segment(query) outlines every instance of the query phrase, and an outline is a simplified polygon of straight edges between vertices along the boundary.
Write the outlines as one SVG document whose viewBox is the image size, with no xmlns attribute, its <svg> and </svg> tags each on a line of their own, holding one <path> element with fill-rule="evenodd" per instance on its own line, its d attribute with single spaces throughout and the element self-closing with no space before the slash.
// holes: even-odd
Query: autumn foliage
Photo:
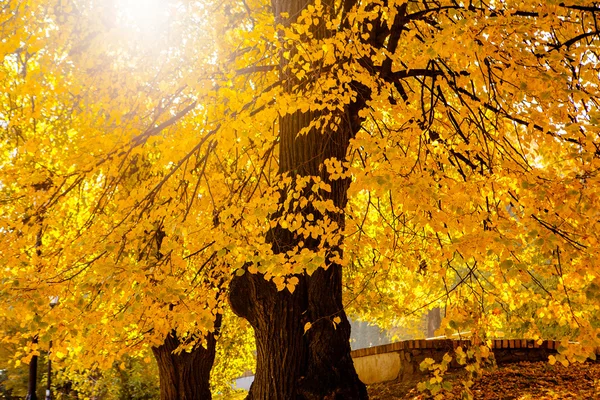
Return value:
<svg viewBox="0 0 600 400">
<path fill-rule="evenodd" d="M 249 325 L 227 313 L 229 304 L 254 327 L 258 350 L 257 393 L 300 394 L 307 399 L 342 392 L 343 385 L 356 385 L 355 398 L 366 398 L 349 360 L 347 313 L 386 325 L 440 306 L 446 310 L 442 334 L 470 331 L 480 343 L 499 335 L 539 339 L 564 339 L 565 345 L 554 360 L 566 364 L 592 357 L 600 342 L 600 236 L 600 114 L 599 5 L 588 1 L 454 1 L 252 0 L 150 2 L 137 10 L 126 0 L 10 0 L 0 5 L 0 288 L 2 342 L 17 349 L 10 362 L 19 365 L 53 340 L 52 357 L 58 367 L 107 369 L 124 357 L 161 346 L 168 335 L 179 338 L 181 352 L 205 345 L 219 335 L 221 315 L 228 315 L 230 338 L 222 343 L 235 343 Z M 261 391 L 261 368 L 271 368 L 294 377 L 277 388 Z M 272 348 L 260 346 L 275 331 L 294 361 L 279 360 Z M 59 296 L 59 306 L 49 308 L 51 296 Z M 39 337 L 38 347 L 30 347 L 34 334 Z M 232 371 L 243 371 L 247 365 L 242 361 Z M 227 358 L 237 354 L 233 344 Z"/>
</svg>

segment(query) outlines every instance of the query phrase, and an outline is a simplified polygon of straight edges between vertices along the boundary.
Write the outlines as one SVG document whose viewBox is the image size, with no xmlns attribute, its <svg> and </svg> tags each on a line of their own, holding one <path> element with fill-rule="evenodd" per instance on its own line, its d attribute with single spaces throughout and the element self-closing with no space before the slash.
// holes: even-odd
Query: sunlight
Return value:
<svg viewBox="0 0 600 400">
<path fill-rule="evenodd" d="M 119 23 L 127 26 L 136 28 L 142 31 L 149 31 L 157 28 L 157 26 L 162 25 L 168 17 L 168 2 L 159 0 L 117 0 L 117 14 Z"/>
</svg>

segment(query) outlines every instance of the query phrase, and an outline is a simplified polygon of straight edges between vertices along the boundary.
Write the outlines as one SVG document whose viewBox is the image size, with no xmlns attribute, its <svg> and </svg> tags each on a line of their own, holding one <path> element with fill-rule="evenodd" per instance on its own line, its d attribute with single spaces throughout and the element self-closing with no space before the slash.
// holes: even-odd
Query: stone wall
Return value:
<svg viewBox="0 0 600 400">
<path fill-rule="evenodd" d="M 420 369 L 420 363 L 428 357 L 440 362 L 445 352 L 453 355 L 454 349 L 460 346 L 466 348 L 471 346 L 471 340 L 443 340 L 411 340 L 352 351 L 352 356 L 358 375 L 364 383 L 369 384 L 393 380 L 406 380 L 417 375 L 425 375 Z M 551 353 L 556 353 L 559 343 L 555 341 L 545 341 L 539 344 L 532 340 L 493 340 L 492 347 L 497 364 L 502 364 L 523 361 L 545 361 Z M 457 367 L 459 366 L 454 360 L 450 367 Z"/>
</svg>

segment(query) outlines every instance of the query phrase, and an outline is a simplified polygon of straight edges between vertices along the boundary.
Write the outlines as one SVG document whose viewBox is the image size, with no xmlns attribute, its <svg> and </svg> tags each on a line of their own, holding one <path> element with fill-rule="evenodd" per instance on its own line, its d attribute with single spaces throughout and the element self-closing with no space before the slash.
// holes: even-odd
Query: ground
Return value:
<svg viewBox="0 0 600 400">
<path fill-rule="evenodd" d="M 486 371 L 482 377 L 476 380 L 472 390 L 475 400 L 515 400 L 576 399 L 587 400 L 600 399 L 600 363 L 575 364 L 568 367 L 557 365 L 552 366 L 544 362 L 534 363 L 522 362 L 501 367 L 495 370 Z M 426 399 L 427 397 L 417 391 L 416 386 L 418 380 L 409 382 L 388 382 L 369 386 L 370 400 L 407 400 Z M 453 392 L 445 394 L 444 399 L 461 399 L 461 380 L 466 375 L 458 373 L 450 374 L 449 381 L 453 382 Z"/>
<path fill-rule="evenodd" d="M 482 377 L 476 380 L 472 390 L 475 400 L 600 400 L 600 363 L 575 364 L 565 367 L 559 364 L 553 366 L 545 362 L 530 363 L 525 362 L 503 366 L 495 370 L 487 370 Z M 418 392 L 416 388 L 417 383 L 425 378 L 416 378 L 415 380 L 404 382 L 387 382 L 368 386 L 370 400 L 424 400 L 429 398 Z M 447 379 L 453 383 L 453 392 L 445 394 L 444 399 L 453 400 L 461 399 L 461 380 L 465 378 L 465 374 L 460 372 L 449 373 Z M 215 400 L 243 400 L 248 392 L 241 392 L 236 394 L 225 397 L 213 396 Z"/>
</svg>

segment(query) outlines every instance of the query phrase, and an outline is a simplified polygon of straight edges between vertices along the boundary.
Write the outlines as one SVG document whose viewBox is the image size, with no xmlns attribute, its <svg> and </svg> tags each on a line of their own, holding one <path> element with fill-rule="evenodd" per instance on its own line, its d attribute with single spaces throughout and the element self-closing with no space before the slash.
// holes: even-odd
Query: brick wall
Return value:
<svg viewBox="0 0 600 400">
<path fill-rule="evenodd" d="M 443 339 L 439 340 L 410 340 L 356 350 L 351 353 L 358 374 L 362 381 L 367 384 L 399 379 L 405 380 L 417 375 L 425 375 L 420 369 L 421 362 L 427 358 L 431 358 L 439 362 L 445 353 L 453 354 L 454 349 L 458 347 L 469 348 L 472 344 L 470 340 L 458 340 Z M 547 361 L 549 354 L 556 353 L 560 342 L 552 341 L 544 341 L 540 344 L 533 340 L 508 339 L 510 340 L 492 340 L 492 347 L 497 364 L 501 364 L 523 361 Z M 453 360 L 452 367 L 459 367 L 457 363 Z"/>
<path fill-rule="evenodd" d="M 471 340 L 433 339 L 435 340 L 409 340 L 355 350 L 351 352 L 353 358 L 385 353 L 408 350 L 419 349 L 443 349 L 447 351 L 455 349 L 461 345 L 463 348 L 471 346 Z M 492 350 L 509 349 L 543 349 L 555 351 L 561 342 L 548 340 L 544 341 L 539 345 L 533 340 L 508 339 L 506 340 L 492 340 Z"/>
</svg>

